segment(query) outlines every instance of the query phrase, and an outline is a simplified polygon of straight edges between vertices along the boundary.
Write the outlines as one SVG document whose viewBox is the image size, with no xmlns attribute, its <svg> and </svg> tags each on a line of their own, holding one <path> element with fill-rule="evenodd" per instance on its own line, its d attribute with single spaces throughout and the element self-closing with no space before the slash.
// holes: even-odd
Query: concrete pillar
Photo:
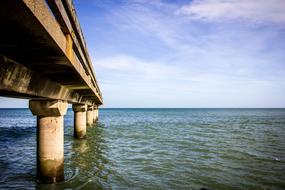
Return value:
<svg viewBox="0 0 285 190">
<path fill-rule="evenodd" d="M 81 104 L 73 104 L 72 106 L 74 113 L 74 137 L 80 139 L 85 138 L 86 134 L 86 115 L 87 105 Z"/>
<path fill-rule="evenodd" d="M 93 111 L 93 116 L 94 114 L 93 119 L 94 123 L 98 121 L 98 107 L 96 106 L 94 106 Z"/>
<path fill-rule="evenodd" d="M 64 179 L 64 130 L 63 126 L 64 120 L 63 115 L 65 115 L 67 110 L 67 103 L 60 100 L 30 100 L 29 107 L 33 115 L 37 115 L 37 177 L 41 182 L 46 183 L 51 183 L 65 180 Z"/>
<path fill-rule="evenodd" d="M 94 118 L 93 111 L 93 106 L 89 106 L 88 104 L 87 109 L 87 124 L 88 126 L 92 126 L 93 122 L 93 116 Z"/>
</svg>

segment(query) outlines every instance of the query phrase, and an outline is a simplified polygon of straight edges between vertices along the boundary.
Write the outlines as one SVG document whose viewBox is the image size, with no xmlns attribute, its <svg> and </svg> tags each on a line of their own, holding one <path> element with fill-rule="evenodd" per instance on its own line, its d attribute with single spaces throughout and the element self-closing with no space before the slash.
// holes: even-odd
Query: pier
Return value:
<svg viewBox="0 0 285 190">
<path fill-rule="evenodd" d="M 98 84 L 80 25 L 73 4 L 71 0 L 2 0 L 0 3 L 0 23 L 1 27 L 0 34 L 0 96 L 29 99 L 29 107 L 33 115 L 37 116 L 37 177 L 41 182 L 48 183 L 56 182 L 64 180 L 64 116 L 68 108 L 68 104 L 72 104 L 72 108 L 74 112 L 74 137 L 80 139 L 86 137 L 86 126 L 92 126 L 98 119 L 98 107 L 103 104 L 102 95 Z"/>
</svg>

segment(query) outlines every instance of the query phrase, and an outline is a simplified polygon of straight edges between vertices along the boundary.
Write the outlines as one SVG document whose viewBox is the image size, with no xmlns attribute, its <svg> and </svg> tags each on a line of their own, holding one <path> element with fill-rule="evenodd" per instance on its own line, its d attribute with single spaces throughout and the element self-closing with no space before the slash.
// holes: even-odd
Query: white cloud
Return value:
<svg viewBox="0 0 285 190">
<path fill-rule="evenodd" d="M 121 73 L 127 76 L 135 76 L 133 75 L 140 76 L 141 81 L 142 80 L 147 79 L 147 80 L 151 80 L 156 79 L 158 80 L 170 77 L 170 76 L 177 75 L 182 71 L 176 67 L 164 64 L 160 62 L 156 62 L 144 60 L 133 56 L 120 54 L 121 55 L 114 55 L 107 58 L 103 58 L 96 60 L 96 67 L 97 69 L 108 70 L 112 72 Z"/>
<path fill-rule="evenodd" d="M 146 107 L 150 105 L 163 106 L 168 101 L 172 102 L 172 107 L 178 106 L 209 105 L 217 106 L 222 105 L 229 106 L 233 105 L 246 106 L 255 101 L 261 105 L 265 102 L 280 102 L 284 93 L 284 81 L 284 66 L 280 62 L 284 57 L 284 52 L 282 48 L 278 48 L 280 37 L 282 33 L 277 26 L 260 27 L 256 25 L 248 27 L 240 23 L 215 23 L 221 21 L 237 19 L 246 20 L 257 23 L 261 22 L 280 23 L 284 21 L 279 17 L 282 13 L 274 6 L 261 0 L 259 6 L 253 1 L 213 1 L 207 0 L 195 1 L 183 6 L 166 3 L 158 0 L 153 3 L 148 3 L 143 0 L 135 0 L 108 10 L 108 21 L 115 30 L 127 35 L 117 44 L 125 44 L 131 50 L 124 50 L 116 44 L 109 45 L 117 50 L 97 57 L 94 63 L 101 82 L 106 102 L 111 102 L 110 104 L 118 105 L 118 95 L 124 101 L 134 105 L 140 104 L 143 99 L 148 99 Z M 211 23 L 200 22 L 201 20 L 216 21 Z M 135 48 L 140 44 L 138 51 L 131 51 Z M 145 40 L 154 42 L 142 44 Z M 270 98 L 262 98 L 260 94 L 265 95 Z M 270 14 L 261 15 L 264 12 L 270 12 Z M 190 18 L 199 20 L 193 22 Z M 149 47 L 150 43 L 154 47 Z"/>
<path fill-rule="evenodd" d="M 285 24 L 285 0 L 223 0 L 195 0 L 187 5 L 182 6 L 177 12 L 179 14 L 186 15 L 191 19 L 195 19 L 208 21 L 212 22 L 213 21 L 217 22 L 230 20 L 234 19 L 238 19 L 243 21 L 247 21 L 259 23 L 268 23 Z"/>
<path fill-rule="evenodd" d="M 115 25 L 120 29 L 127 32 L 132 33 L 134 31 L 149 37 L 153 37 L 159 40 L 169 47 L 176 49 L 184 49 L 188 47 L 188 45 L 185 45 L 185 39 L 190 40 L 194 38 L 191 36 L 187 36 L 184 30 L 185 22 L 189 22 L 179 18 L 175 14 L 176 9 L 177 11 L 178 6 L 174 6 L 160 1 L 144 1 L 144 0 L 125 4 L 125 6 L 120 7 L 117 9 L 110 12 L 110 22 Z"/>
</svg>

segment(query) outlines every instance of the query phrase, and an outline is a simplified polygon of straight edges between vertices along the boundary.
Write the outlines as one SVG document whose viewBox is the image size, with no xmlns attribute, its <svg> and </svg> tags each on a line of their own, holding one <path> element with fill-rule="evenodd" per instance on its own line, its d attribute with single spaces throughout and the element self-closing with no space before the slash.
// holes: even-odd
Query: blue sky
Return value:
<svg viewBox="0 0 285 190">
<path fill-rule="evenodd" d="M 181 0 L 176 1 L 166 0 L 83 0 L 74 0 L 75 7 L 85 36 L 104 100 L 104 107 L 285 107 L 285 0 L 195 0 L 191 1 Z M 12 99 L 0 98 L 0 107 L 27 107 L 27 101 Z"/>
</svg>

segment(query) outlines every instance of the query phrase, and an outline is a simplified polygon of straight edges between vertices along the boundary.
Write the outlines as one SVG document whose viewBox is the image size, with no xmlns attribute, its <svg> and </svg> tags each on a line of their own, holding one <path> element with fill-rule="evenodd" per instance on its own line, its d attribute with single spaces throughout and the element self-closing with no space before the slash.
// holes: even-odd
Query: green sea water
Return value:
<svg viewBox="0 0 285 190">
<path fill-rule="evenodd" d="M 73 135 L 73 113 L 70 109 L 65 117 L 65 182 L 50 185 L 38 183 L 36 179 L 36 119 L 28 109 L 0 109 L 0 189 L 197 189 L 206 188 L 215 190 L 240 189 L 285 189 L 285 109 L 101 109 L 98 123 L 87 129 L 87 140 L 74 140 Z"/>
</svg>

